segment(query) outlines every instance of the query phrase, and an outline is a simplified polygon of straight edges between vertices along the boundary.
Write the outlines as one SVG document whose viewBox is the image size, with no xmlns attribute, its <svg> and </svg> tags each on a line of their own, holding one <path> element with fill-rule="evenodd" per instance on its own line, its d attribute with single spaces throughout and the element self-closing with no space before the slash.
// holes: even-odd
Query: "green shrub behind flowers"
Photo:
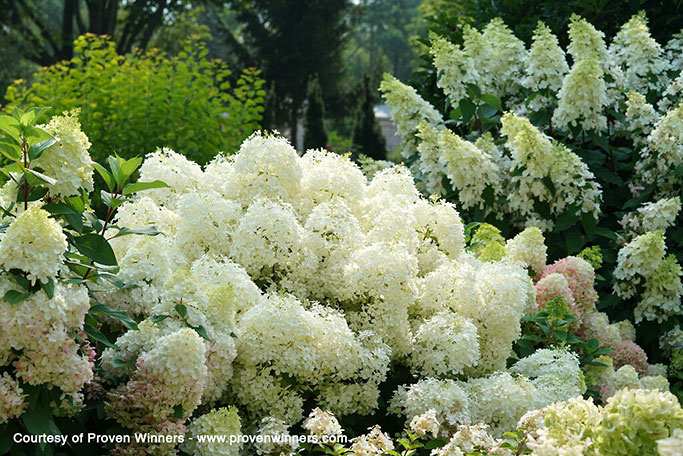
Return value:
<svg viewBox="0 0 683 456">
<path fill-rule="evenodd" d="M 223 62 L 205 58 L 208 52 L 202 43 L 189 41 L 178 56 L 172 57 L 154 49 L 144 53 L 137 51 L 125 56 L 117 55 L 114 45 L 108 38 L 85 34 L 76 40 L 73 59 L 39 70 L 30 82 L 19 80 L 7 89 L 8 105 L 3 110 L 9 114 L 14 106 L 51 106 L 53 115 L 79 108 L 84 130 L 92 143 L 91 154 L 95 161 L 102 163 L 110 153 L 115 152 L 125 158 L 141 156 L 157 147 L 173 147 L 200 163 L 206 163 L 219 151 L 234 151 L 246 137 L 259 127 L 265 93 L 262 88 L 264 83 L 256 69 L 246 69 L 231 83 L 231 73 Z"/>
</svg>

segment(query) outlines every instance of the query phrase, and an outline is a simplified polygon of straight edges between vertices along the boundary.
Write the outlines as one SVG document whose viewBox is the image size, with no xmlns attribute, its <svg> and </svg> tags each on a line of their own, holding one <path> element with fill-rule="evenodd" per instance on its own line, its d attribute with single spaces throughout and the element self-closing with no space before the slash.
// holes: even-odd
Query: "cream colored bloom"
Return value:
<svg viewBox="0 0 683 456">
<path fill-rule="evenodd" d="M 37 206 L 33 206 L 21 214 L 13 221 L 0 241 L 0 265 L 7 270 L 16 268 L 28 273 L 28 278 L 34 282 L 38 280 L 45 283 L 55 277 L 64 260 L 63 255 L 68 246 L 65 235 L 60 225 L 54 219 L 50 218 L 49 213 Z"/>
</svg>

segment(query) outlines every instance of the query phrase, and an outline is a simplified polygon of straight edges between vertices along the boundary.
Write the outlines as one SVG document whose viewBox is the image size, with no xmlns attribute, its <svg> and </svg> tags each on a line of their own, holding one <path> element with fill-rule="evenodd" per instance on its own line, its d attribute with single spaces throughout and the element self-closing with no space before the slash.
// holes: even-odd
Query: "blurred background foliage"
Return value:
<svg viewBox="0 0 683 456">
<path fill-rule="evenodd" d="M 199 42 L 186 40 L 183 48 L 176 56 L 170 57 L 161 50 L 138 51 L 122 56 L 117 55 L 114 42 L 105 37 L 86 34 L 75 40 L 74 55 L 70 60 L 41 68 L 32 76 L 31 81 L 17 80 L 6 90 L 7 111 L 20 106 L 50 106 L 54 114 L 80 108 L 80 119 L 84 130 L 93 145 L 90 151 L 94 159 L 101 162 L 113 152 L 125 158 L 143 155 L 161 146 L 184 152 L 191 159 L 202 164 L 210 161 L 217 151 L 235 151 L 241 142 L 259 126 L 265 93 L 263 80 L 256 69 L 244 69 L 233 84 L 229 79 L 231 72 L 221 60 L 207 60 L 208 50 Z"/>
</svg>

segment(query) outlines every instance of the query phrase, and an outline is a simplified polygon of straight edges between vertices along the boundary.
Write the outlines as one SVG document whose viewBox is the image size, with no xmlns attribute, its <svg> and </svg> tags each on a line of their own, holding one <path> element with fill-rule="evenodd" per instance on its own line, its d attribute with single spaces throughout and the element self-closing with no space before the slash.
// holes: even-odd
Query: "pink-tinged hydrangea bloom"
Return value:
<svg viewBox="0 0 683 456">
<path fill-rule="evenodd" d="M 24 400 L 25 396 L 18 382 L 5 371 L 0 377 L 0 424 L 4 423 L 14 418 L 21 416 L 27 404 Z"/>
<path fill-rule="evenodd" d="M 136 370 L 127 382 L 107 394 L 106 412 L 109 418 L 116 420 L 119 424 L 136 432 L 149 432 L 160 433 L 160 429 L 170 423 L 181 423 L 190 416 L 196 407 L 200 404 L 202 393 L 206 386 L 207 376 L 207 368 L 205 364 L 206 348 L 203 340 L 193 329 L 184 328 L 158 338 L 151 349 L 144 352 L 136 361 Z M 178 406 L 182 412 L 181 418 L 177 416 Z"/>
<path fill-rule="evenodd" d="M 537 309 L 540 310 L 544 308 L 549 301 L 556 297 L 562 298 L 569 308 L 571 312 L 577 319 L 581 317 L 581 309 L 577 307 L 567 280 L 562 274 L 557 273 L 553 273 L 544 277 L 535 284 Z"/>
<path fill-rule="evenodd" d="M 619 326 L 610 324 L 608 316 L 604 313 L 600 312 L 592 312 L 585 315 L 581 320 L 579 329 L 576 334 L 585 341 L 595 338 L 599 340 L 601 346 L 612 348 L 616 346 L 623 339 L 619 330 Z"/>
<path fill-rule="evenodd" d="M 597 293 L 594 288 L 595 273 L 593 268 L 589 263 L 582 259 L 574 256 L 570 256 L 557 261 L 545 269 L 540 278 L 546 277 L 551 274 L 556 273 L 562 274 L 566 278 L 576 304 L 583 314 L 593 310 L 597 301 L 598 297 Z"/>
<path fill-rule="evenodd" d="M 625 365 L 631 365 L 637 370 L 639 374 L 644 374 L 648 372 L 649 368 L 647 360 L 647 355 L 641 347 L 635 343 L 629 340 L 623 340 L 614 346 L 614 351 L 609 354 L 614 360 L 614 365 L 615 369 Z"/>
</svg>

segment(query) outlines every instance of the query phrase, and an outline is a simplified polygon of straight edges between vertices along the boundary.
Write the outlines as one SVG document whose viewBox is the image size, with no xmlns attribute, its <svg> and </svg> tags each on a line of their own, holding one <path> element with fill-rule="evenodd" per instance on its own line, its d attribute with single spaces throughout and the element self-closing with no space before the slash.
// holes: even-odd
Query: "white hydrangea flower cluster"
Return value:
<svg viewBox="0 0 683 456">
<path fill-rule="evenodd" d="M 194 456 L 238 456 L 240 453 L 241 443 L 210 441 L 208 440 L 200 442 L 196 439 L 196 435 L 222 435 L 228 438 L 234 436 L 238 438 L 241 434 L 241 424 L 237 409 L 233 407 L 223 407 L 204 414 L 192 420 L 188 427 L 188 437 L 181 446 L 182 451 Z"/>
<path fill-rule="evenodd" d="M 146 195 L 153 197 L 155 202 L 160 205 L 174 205 L 178 196 L 191 190 L 197 188 L 202 177 L 202 170 L 200 166 L 189 160 L 184 155 L 178 154 L 167 148 L 161 148 L 152 153 L 147 155 L 139 170 L 140 176 L 140 181 L 150 182 L 156 180 L 160 180 L 169 186 L 167 188 L 157 189 L 153 192 Z"/>
<path fill-rule="evenodd" d="M 680 187 L 683 180 L 679 173 L 671 172 L 683 164 L 683 102 L 676 107 L 671 110 L 657 120 L 654 128 L 647 138 L 648 147 L 641 150 L 641 156 L 636 165 L 636 169 L 644 183 L 655 185 L 662 197 L 673 196 L 678 196 L 680 192 Z"/>
<path fill-rule="evenodd" d="M 16 268 L 28 273 L 27 278 L 33 282 L 39 281 L 46 283 L 55 277 L 64 261 L 63 256 L 68 247 L 65 234 L 58 222 L 49 217 L 49 213 L 37 206 L 32 206 L 15 218 L 0 239 L 0 266 L 7 271 Z"/>
<path fill-rule="evenodd" d="M 9 373 L 5 372 L 0 376 L 0 425 L 14 418 L 17 418 L 22 415 L 28 404 L 25 401 L 26 395 L 25 395 L 17 380 L 12 377 Z"/>
<path fill-rule="evenodd" d="M 663 198 L 657 201 L 645 203 L 635 211 L 624 215 L 620 223 L 623 228 L 628 231 L 623 235 L 627 239 L 638 234 L 643 234 L 649 231 L 664 231 L 675 224 L 681 208 L 680 196 L 672 198 Z"/>
<path fill-rule="evenodd" d="M 350 449 L 352 456 L 380 456 L 394 450 L 394 444 L 391 439 L 386 433 L 382 432 L 379 426 L 376 425 L 371 428 L 369 433 L 360 436 L 353 439 Z"/>
<path fill-rule="evenodd" d="M 527 52 L 522 41 L 516 38 L 500 18 L 495 18 L 480 32 L 469 26 L 465 27 L 463 35 L 464 40 L 463 47 L 453 44 L 441 37 L 433 37 L 430 52 L 434 58 L 434 65 L 437 70 L 437 83 L 456 105 L 459 100 L 466 97 L 466 85 L 472 83 L 478 85 L 484 93 L 500 96 L 505 93 L 515 92 L 520 85 L 518 79 L 522 76 Z"/>
<path fill-rule="evenodd" d="M 661 439 L 657 441 L 657 451 L 660 456 L 677 456 L 683 446 L 683 428 L 674 429 L 670 437 Z"/>
<path fill-rule="evenodd" d="M 600 408 L 593 404 L 592 399 L 577 398 L 571 398 L 565 402 L 559 402 L 551 404 L 542 409 L 542 424 L 530 437 L 527 445 L 532 449 L 532 454 L 538 456 L 548 456 L 552 455 L 567 456 L 582 454 L 589 448 L 591 442 L 587 437 L 601 422 Z"/>
<path fill-rule="evenodd" d="M 397 415 L 406 417 L 406 422 L 410 423 L 414 417 L 419 416 L 430 410 L 434 411 L 439 424 L 440 435 L 450 435 L 461 424 L 468 424 L 472 422 L 469 409 L 470 401 L 464 383 L 448 379 L 442 380 L 431 378 L 425 378 L 412 385 L 400 385 L 394 395 L 390 404 L 389 411 Z"/>
<path fill-rule="evenodd" d="M 434 66 L 437 70 L 437 85 L 444 90 L 444 93 L 455 103 L 466 96 L 466 84 L 471 83 L 477 84 L 479 75 L 474 60 L 458 45 L 454 44 L 444 38 L 436 36 L 432 38 L 431 45 L 429 51 L 434 60 Z"/>
<path fill-rule="evenodd" d="M 674 255 L 666 255 L 665 237 L 663 231 L 650 231 L 636 237 L 619 250 L 614 276 L 616 280 L 613 289 L 616 294 L 625 299 L 632 297 L 637 293 L 637 285 L 643 283 L 644 289 L 634 312 L 636 323 L 642 320 L 665 321 L 669 316 L 679 314 L 683 308 L 681 304 L 681 297 L 683 293 L 683 286 L 681 282 L 682 269 Z"/>
<path fill-rule="evenodd" d="M 523 86 L 534 91 L 549 90 L 553 94 L 558 92 L 562 86 L 564 77 L 569 71 L 565 54 L 559 45 L 558 39 L 544 23 L 539 21 L 533 36 L 526 67 L 525 75 L 522 80 Z M 555 103 L 555 97 L 539 94 L 529 104 L 529 109 L 536 110 L 551 106 Z"/>
<path fill-rule="evenodd" d="M 639 303 L 634 311 L 634 316 L 637 323 L 643 319 L 662 322 L 674 315 L 680 315 L 683 310 L 683 306 L 681 303 L 681 296 L 683 296 L 683 285 L 680 278 L 683 274 L 681 267 L 678 263 L 675 255 L 671 254 L 664 257 L 657 269 L 650 275 L 646 277 L 645 287 Z"/>
<path fill-rule="evenodd" d="M 549 205 L 551 213 L 557 216 L 573 205 L 578 206 L 580 213 L 588 213 L 597 218 L 601 196 L 600 186 L 584 162 L 564 145 L 552 142 L 550 137 L 541 132 L 526 119 L 507 112 L 501 119 L 502 125 L 502 133 L 507 139 L 506 145 L 512 156 L 512 175 L 508 203 L 513 214 L 520 214 L 530 220 L 542 220 L 541 216 L 535 212 L 534 205 L 535 200 Z M 544 220 L 545 225 L 538 228 L 552 229 L 552 221 Z M 550 188 L 544 179 L 550 179 L 554 188 Z"/>
<path fill-rule="evenodd" d="M 391 401 L 390 412 L 406 417 L 409 423 L 429 410 L 433 411 L 436 421 L 442 425 L 441 436 L 449 436 L 459 425 L 475 423 L 485 423 L 491 426 L 494 434 L 501 434 L 510 429 L 514 429 L 517 422 L 527 411 L 540 408 L 552 402 L 564 400 L 580 395 L 586 390 L 577 357 L 565 351 L 543 350 L 517 362 L 509 372 L 498 372 L 486 377 L 472 378 L 466 381 L 424 379 L 412 385 L 399 387 Z"/>
<path fill-rule="evenodd" d="M 591 24 L 583 18 L 575 14 L 570 17 L 570 23 L 568 29 L 568 33 L 570 41 L 567 51 L 576 63 L 582 58 L 588 54 L 595 54 L 596 59 L 600 62 L 606 62 L 608 53 L 604 33 L 598 30 Z"/>
<path fill-rule="evenodd" d="M 609 367 L 599 367 L 594 370 L 601 370 L 596 377 L 596 384 L 599 388 L 601 399 L 605 402 L 618 391 L 624 388 L 658 390 L 664 392 L 669 392 L 669 383 L 665 376 L 659 375 L 640 375 L 634 367 L 630 365 L 624 365 L 615 370 L 609 357 L 601 357 L 600 361 Z"/>
<path fill-rule="evenodd" d="M 432 437 L 437 438 L 440 424 L 436 416 L 436 412 L 433 408 L 419 415 L 413 417 L 409 424 L 410 429 L 418 435 L 423 436 L 430 433 Z"/>
<path fill-rule="evenodd" d="M 532 379 L 540 394 L 544 396 L 542 402 L 550 403 L 583 394 L 586 389 L 578 358 L 575 353 L 559 349 L 540 349 L 529 356 L 518 361 L 510 368 L 511 372 L 524 375 Z"/>
<path fill-rule="evenodd" d="M 84 287 L 57 283 L 54 290 L 54 295 L 51 299 L 42 291 L 35 293 L 18 303 L 11 305 L 3 301 L 0 306 L 0 352 L 9 352 L 13 350 L 20 354 L 12 354 L 1 360 L 3 365 L 12 364 L 15 369 L 14 376 L 26 383 L 33 385 L 52 384 L 67 393 L 76 392 L 92 379 L 93 360 L 81 353 L 81 346 L 75 342 L 70 333 L 73 329 L 82 329 L 85 316 L 90 307 L 88 292 Z M 10 290 L 15 290 L 16 286 L 9 278 L 3 277 L 0 281 L 0 295 L 4 296 Z"/>
<path fill-rule="evenodd" d="M 528 444 L 534 456 L 566 455 L 647 454 L 656 454 L 659 442 L 665 441 L 683 425 L 683 410 L 673 394 L 654 390 L 631 389 L 625 388 L 610 397 L 604 407 L 594 405 L 592 399 L 575 398 L 549 405 L 540 411 L 543 417 L 542 424 L 530 435 Z"/>
<path fill-rule="evenodd" d="M 542 232 L 536 227 L 532 226 L 524 230 L 511 239 L 507 240 L 505 247 L 507 256 L 514 260 L 519 261 L 531 268 L 533 272 L 537 275 L 541 274 L 545 268 L 547 259 L 546 255 L 547 249 Z"/>
<path fill-rule="evenodd" d="M 647 143 L 646 139 L 659 117 L 655 109 L 651 104 L 647 103 L 645 96 L 635 91 L 628 91 L 626 103 L 627 109 L 625 114 L 627 127 L 634 133 L 634 143 L 639 146 L 643 146 Z"/>
<path fill-rule="evenodd" d="M 321 397 L 319 401 L 335 411 L 346 414 L 355 412 L 368 412 L 376 407 L 379 383 L 384 380 L 389 362 L 389 348 L 370 334 L 355 335 L 349 328 L 342 315 L 332 310 L 318 306 L 307 310 L 295 298 L 270 294 L 265 302 L 248 310 L 242 318 L 239 327 L 236 383 L 233 387 L 237 401 L 255 412 L 270 411 L 271 415 L 291 423 L 298 421 L 303 411 L 300 405 L 303 401 L 297 393 L 299 387 L 319 388 Z M 337 401 L 325 396 L 338 388 L 336 395 L 342 398 L 348 380 L 353 380 L 357 387 L 367 383 L 364 396 L 356 392 L 355 402 L 347 403 L 342 410 L 335 407 Z M 286 394 L 295 402 L 283 407 L 278 386 L 283 378 L 297 378 L 298 385 L 290 385 Z M 259 378 L 259 382 L 268 382 L 274 386 L 264 390 L 257 389 L 247 383 L 250 378 Z"/>
<path fill-rule="evenodd" d="M 680 71 L 683 70 L 683 58 L 681 55 L 681 51 L 683 51 L 683 32 L 679 32 L 674 34 L 665 47 L 665 51 L 668 59 L 670 60 L 671 68 L 676 71 Z"/>
<path fill-rule="evenodd" d="M 402 83 L 392 76 L 386 74 L 380 86 L 380 90 L 391 109 L 392 119 L 397 125 L 397 135 L 403 139 L 399 149 L 404 159 L 411 156 L 416 152 L 417 143 L 415 136 L 419 123 L 424 120 L 435 127 L 442 128 L 443 121 L 439 112 L 429 103 L 420 97 L 415 89 Z"/>
<path fill-rule="evenodd" d="M 293 439 L 287 439 L 290 435 L 288 427 L 283 421 L 272 417 L 266 417 L 262 419 L 258 429 L 258 435 L 263 436 L 263 442 L 256 442 L 255 446 L 257 454 L 261 455 L 280 454 L 289 454 L 299 448 L 299 444 L 297 440 Z"/>
<path fill-rule="evenodd" d="M 477 147 L 475 143 L 465 140 L 450 130 L 446 129 L 438 130 L 425 122 L 421 122 L 418 128 L 418 136 L 422 141 L 418 147 L 421 154 L 421 170 L 427 178 L 427 191 L 438 192 L 442 190 L 441 177 L 445 174 L 450 181 L 452 188 L 458 192 L 458 198 L 463 208 L 467 209 L 476 206 L 483 208 L 485 203 L 480 197 L 487 189 L 494 193 L 499 193 L 502 189 L 502 180 L 500 168 L 495 157 L 490 155 L 488 150 Z"/>
<path fill-rule="evenodd" d="M 499 97 L 505 93 L 516 93 L 521 86 L 520 82 L 525 66 L 528 53 L 522 41 L 518 39 L 506 25 L 501 18 L 493 18 L 484 28 L 481 33 L 472 27 L 466 26 L 463 32 L 463 45 L 466 56 L 470 59 L 475 69 L 473 77 L 484 93 L 488 93 Z"/>
<path fill-rule="evenodd" d="M 54 184 L 48 182 L 47 186 L 51 195 L 58 197 L 68 197 L 78 194 L 81 188 L 89 192 L 93 190 L 93 175 L 94 171 L 93 162 L 88 152 L 91 145 L 86 135 L 82 132 L 80 123 L 78 119 L 79 110 L 65 112 L 63 116 L 53 116 L 47 124 L 36 126 L 52 134 L 56 139 L 56 143 L 44 150 L 41 156 L 32 163 L 42 169 L 45 175 L 56 180 Z"/>
<path fill-rule="evenodd" d="M 553 124 L 562 129 L 572 126 L 579 126 L 586 131 L 599 131 L 607 127 L 607 121 L 603 111 L 608 104 L 607 88 L 598 58 L 592 53 L 581 57 L 572 67 L 570 71 L 565 77 L 558 95 L 558 106 L 553 115 L 552 120 Z"/>
<path fill-rule="evenodd" d="M 673 79 L 664 91 L 661 98 L 657 104 L 659 111 L 666 112 L 676 107 L 679 102 L 679 95 L 683 90 L 683 70 L 679 69 L 683 67 L 683 64 L 678 66 L 679 71 L 678 76 Z M 670 57 L 672 69 L 676 65 L 674 57 Z"/>
<path fill-rule="evenodd" d="M 665 198 L 655 202 L 649 202 L 640 207 L 637 211 L 642 218 L 641 225 L 643 230 L 648 231 L 664 231 L 669 227 L 674 225 L 677 217 L 681 209 L 681 205 L 680 196 L 672 198 Z"/>
<path fill-rule="evenodd" d="M 644 12 L 635 15 L 627 22 L 621 28 L 610 45 L 608 51 L 608 59 L 610 66 L 618 68 L 623 75 L 623 86 L 646 94 L 650 90 L 660 90 L 666 86 L 667 80 L 666 73 L 669 68 L 669 61 L 665 59 L 662 47 L 651 37 Z"/>
<path fill-rule="evenodd" d="M 330 437 L 334 437 L 342 435 L 343 431 L 338 421 L 334 415 L 328 411 L 324 411 L 319 408 L 315 408 L 309 415 L 303 423 L 303 427 L 312 435 L 319 437 L 325 436 Z"/>
<path fill-rule="evenodd" d="M 490 455 L 501 456 L 513 456 L 515 452 L 502 446 L 503 440 L 492 437 L 488 432 L 488 425 L 481 423 L 474 425 L 464 425 L 459 427 L 458 431 L 454 433 L 446 445 L 432 451 L 431 456 L 464 456 L 468 454 L 476 454 L 483 451 Z"/>
<path fill-rule="evenodd" d="M 446 311 L 435 315 L 423 322 L 415 332 L 413 344 L 413 351 L 410 356 L 409 363 L 414 371 L 426 376 L 439 377 L 463 373 L 465 368 L 476 364 L 479 359 L 479 348 L 477 328 L 468 318 L 464 318 L 454 313 Z"/>
<path fill-rule="evenodd" d="M 138 368 L 145 377 L 151 381 L 163 383 L 166 392 L 172 397 L 182 398 L 189 385 L 199 386 L 205 381 L 207 370 L 204 364 L 206 349 L 204 342 L 196 332 L 189 328 L 184 328 L 159 338 L 152 349 L 141 354 L 136 363 Z M 184 409 L 189 411 L 195 408 L 190 405 L 196 399 L 192 398 L 185 404 Z"/>
<path fill-rule="evenodd" d="M 103 367 L 114 375 L 121 374 L 120 370 L 109 371 L 115 360 L 125 364 L 129 362 L 128 380 L 107 393 L 106 411 L 109 418 L 116 420 L 122 426 L 136 432 L 154 431 L 159 432 L 168 426 L 180 426 L 201 403 L 202 395 L 207 383 L 208 371 L 206 364 L 207 345 L 194 329 L 187 328 L 175 320 L 165 320 L 157 327 L 153 322 L 141 323 L 141 331 L 130 331 L 119 338 L 122 350 L 120 352 L 108 348 L 103 355 Z"/>
<path fill-rule="evenodd" d="M 483 263 L 475 259 L 465 263 L 445 262 L 434 271 L 425 276 L 420 282 L 420 292 L 413 312 L 425 316 L 431 316 L 445 310 L 453 312 L 472 321 L 477 328 L 480 358 L 478 364 L 469 366 L 465 369 L 466 373 L 476 372 L 487 373 L 503 369 L 512 344 L 520 335 L 520 319 L 534 298 L 531 281 L 525 271 L 516 263 L 501 262 Z M 471 350 L 469 359 L 474 359 L 475 354 Z M 495 314 L 496 318 L 490 318 Z"/>
</svg>

